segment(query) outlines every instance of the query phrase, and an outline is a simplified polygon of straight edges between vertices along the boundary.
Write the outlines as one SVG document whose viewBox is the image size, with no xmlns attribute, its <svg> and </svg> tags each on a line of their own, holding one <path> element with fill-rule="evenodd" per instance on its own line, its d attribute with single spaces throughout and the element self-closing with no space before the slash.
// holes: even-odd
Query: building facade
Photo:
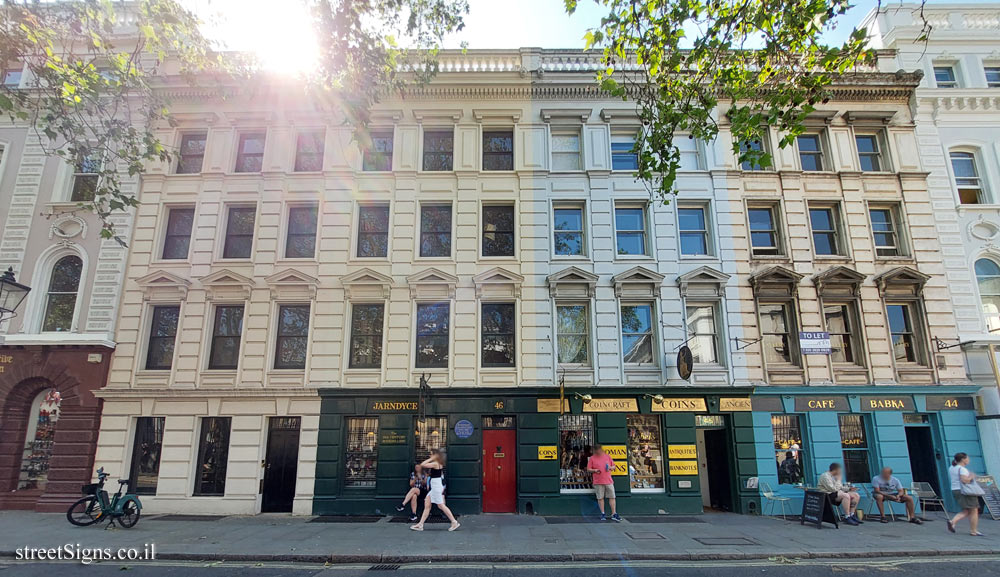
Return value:
<svg viewBox="0 0 1000 577">
<path fill-rule="evenodd" d="M 0 325 L 0 501 L 0 508 L 34 509 L 42 511 L 64 510 L 67 503 L 79 498 L 80 486 L 90 480 L 102 406 L 94 392 L 104 385 L 114 347 L 114 332 L 127 249 L 113 240 L 100 239 L 101 221 L 81 204 L 92 199 L 96 179 L 94 159 L 82 159 L 74 165 L 50 154 L 43 135 L 29 126 L 5 121 L 0 127 L 0 205 L 6 208 L 0 230 L 0 268 L 13 270 L 19 281 L 33 288 L 16 317 Z M 30 81 L 28 70 L 6 69 L 3 81 L 13 87 L 26 87 Z M 112 217 L 118 234 L 130 235 L 131 214 L 122 213 Z M 136 193 L 138 188 L 135 179 L 123 178 L 124 192 Z"/>
<path fill-rule="evenodd" d="M 761 482 L 795 497 L 794 483 L 812 482 L 830 461 L 846 460 L 853 481 L 890 464 L 905 482 L 928 475 L 941 487 L 941 462 L 927 463 L 912 455 L 961 449 L 981 458 L 969 384 L 959 350 L 934 350 L 933 340 L 958 337 L 909 103 L 919 77 L 868 71 L 841 81 L 793 149 L 776 150 L 777 134 L 762 143 L 777 155 L 774 171 L 736 164 L 726 127 L 714 144 L 684 138 L 677 196 L 665 204 L 633 177 L 638 119 L 633 106 L 606 97 L 592 82 L 600 58 L 583 52 L 524 49 L 442 54 L 442 70 L 431 83 L 379 104 L 366 134 L 355 135 L 338 113 L 296 96 L 295 87 L 275 81 L 226 94 L 179 85 L 169 93 L 175 118 L 159 135 L 180 151 L 176 161 L 148 169 L 133 234 L 109 383 L 99 393 L 104 405 L 97 461 L 133 478 L 150 512 L 352 514 L 391 511 L 406 490 L 409 471 L 434 448 L 446 448 L 449 504 L 459 512 L 576 513 L 594 507 L 585 461 L 598 442 L 615 457 L 618 506 L 623 513 L 695 513 L 706 507 L 748 513 L 761 512 Z M 829 352 L 799 332 L 833 334 Z"/>
<path fill-rule="evenodd" d="M 924 74 L 911 105 L 915 119 L 920 159 L 928 174 L 928 186 L 937 232 L 943 256 L 942 263 L 959 334 L 935 344 L 940 350 L 962 350 L 969 379 L 980 387 L 978 424 L 983 440 L 1000 439 L 1000 402 L 996 353 L 1000 316 L 996 282 L 1000 269 L 1000 251 L 995 247 L 1000 230 L 1000 57 L 995 43 L 1000 24 L 1000 3 L 986 4 L 958 4 L 925 8 L 924 17 L 933 28 L 926 42 L 918 41 L 923 22 L 918 4 L 905 4 L 877 15 L 871 13 L 864 22 L 875 46 L 893 50 L 893 56 L 879 62 L 883 71 L 918 70 Z M 984 442 L 985 472 L 1000 476 L 1000 450 L 995 442 Z"/>
</svg>

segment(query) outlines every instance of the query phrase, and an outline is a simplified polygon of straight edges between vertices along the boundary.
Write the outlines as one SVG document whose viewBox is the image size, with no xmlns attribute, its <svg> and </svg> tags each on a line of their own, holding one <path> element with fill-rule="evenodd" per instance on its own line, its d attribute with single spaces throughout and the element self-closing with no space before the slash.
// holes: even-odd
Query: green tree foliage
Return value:
<svg viewBox="0 0 1000 577">
<path fill-rule="evenodd" d="M 643 125 L 636 144 L 639 159 L 637 177 L 648 183 L 664 202 L 671 198 L 681 156 L 674 138 L 688 136 L 710 142 L 718 135 L 721 110 L 733 136 L 733 148 L 741 161 L 765 167 L 772 165 L 771 154 L 740 143 L 761 142 L 767 125 L 779 129 L 781 148 L 791 144 L 803 130 L 803 121 L 817 104 L 828 100 L 833 81 L 873 62 L 873 54 L 867 49 L 864 30 L 854 30 L 841 46 L 824 46 L 820 35 L 837 25 L 837 20 L 851 7 L 850 0 L 592 0 L 607 9 L 607 15 L 586 36 L 587 48 L 600 47 L 605 68 L 597 77 L 603 88 L 613 95 L 635 102 Z M 580 0 L 564 0 L 568 13 L 575 12 Z"/>
</svg>

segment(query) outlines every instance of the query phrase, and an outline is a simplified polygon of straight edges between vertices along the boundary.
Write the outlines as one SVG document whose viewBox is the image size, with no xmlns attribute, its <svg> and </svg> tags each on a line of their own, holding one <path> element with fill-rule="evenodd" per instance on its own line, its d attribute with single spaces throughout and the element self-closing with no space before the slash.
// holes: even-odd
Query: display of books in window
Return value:
<svg viewBox="0 0 1000 577">
<path fill-rule="evenodd" d="M 346 475 L 344 485 L 353 488 L 374 488 L 376 483 L 376 476 L 378 459 L 377 452 L 378 418 L 373 416 L 368 418 L 353 418 L 347 419 L 347 434 L 345 456 Z"/>
</svg>

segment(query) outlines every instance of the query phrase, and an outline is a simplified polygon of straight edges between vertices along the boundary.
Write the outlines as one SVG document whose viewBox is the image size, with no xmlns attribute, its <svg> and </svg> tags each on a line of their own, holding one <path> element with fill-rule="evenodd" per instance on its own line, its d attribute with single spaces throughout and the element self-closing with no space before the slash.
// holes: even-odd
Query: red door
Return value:
<svg viewBox="0 0 1000 577">
<path fill-rule="evenodd" d="M 505 430 L 483 430 L 483 511 L 487 513 L 509 513 L 516 512 L 516 430 L 509 429 Z"/>
</svg>

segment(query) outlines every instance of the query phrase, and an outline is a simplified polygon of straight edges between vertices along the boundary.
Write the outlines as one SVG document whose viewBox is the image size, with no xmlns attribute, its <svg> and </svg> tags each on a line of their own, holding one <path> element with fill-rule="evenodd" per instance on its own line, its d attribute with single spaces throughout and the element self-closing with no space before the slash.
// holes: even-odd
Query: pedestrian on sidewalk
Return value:
<svg viewBox="0 0 1000 577">
<path fill-rule="evenodd" d="M 429 516 L 432 505 L 436 505 L 444 513 L 451 523 L 448 531 L 456 531 L 461 526 L 445 503 L 444 488 L 442 477 L 445 459 L 443 453 L 438 449 L 432 449 L 430 457 L 421 463 L 421 467 L 428 472 L 430 489 L 425 500 L 423 513 L 418 523 L 410 527 L 411 531 L 424 531 L 424 524 Z"/>
<path fill-rule="evenodd" d="M 981 495 L 983 491 L 976 482 L 976 476 L 967 467 L 970 459 L 966 453 L 960 452 L 955 455 L 949 471 L 952 492 L 955 499 L 962 511 L 947 522 L 947 527 L 950 532 L 955 533 L 956 529 L 955 525 L 961 520 L 968 517 L 970 525 L 970 536 L 984 536 L 978 531 L 979 509 L 979 496 L 972 487 L 978 488 Z"/>
<path fill-rule="evenodd" d="M 834 505 L 840 505 L 844 512 L 844 524 L 855 526 L 864 523 L 857 517 L 856 512 L 860 497 L 856 487 L 846 484 L 842 480 L 842 468 L 840 464 L 835 462 L 830 464 L 828 471 L 820 475 L 817 483 L 818 489 L 828 495 Z"/>
<path fill-rule="evenodd" d="M 889 501 L 891 510 L 891 502 L 904 503 L 909 523 L 919 525 L 923 522 L 915 515 L 915 503 L 913 497 L 907 494 L 898 478 L 892 475 L 893 470 L 889 467 L 884 467 L 880 474 L 872 479 L 873 495 L 880 513 L 880 522 L 885 523 L 890 522 L 884 511 L 884 502 Z"/>
<path fill-rule="evenodd" d="M 396 508 L 397 512 L 401 512 L 405 510 L 408 503 L 411 508 L 412 514 L 409 520 L 412 522 L 418 521 L 417 511 L 418 503 L 424 501 L 428 492 L 427 482 L 428 478 L 421 464 L 416 464 L 414 472 L 411 473 L 409 483 L 411 487 L 405 496 L 401 505 Z"/>
<path fill-rule="evenodd" d="M 611 473 L 615 468 L 614 461 L 604 451 L 600 443 L 593 446 L 593 455 L 588 459 L 587 469 L 592 475 L 592 481 L 598 506 L 601 513 L 601 521 L 607 521 L 604 500 L 606 497 L 611 507 L 612 520 L 620 522 L 621 518 L 616 511 L 616 495 Z"/>
</svg>

